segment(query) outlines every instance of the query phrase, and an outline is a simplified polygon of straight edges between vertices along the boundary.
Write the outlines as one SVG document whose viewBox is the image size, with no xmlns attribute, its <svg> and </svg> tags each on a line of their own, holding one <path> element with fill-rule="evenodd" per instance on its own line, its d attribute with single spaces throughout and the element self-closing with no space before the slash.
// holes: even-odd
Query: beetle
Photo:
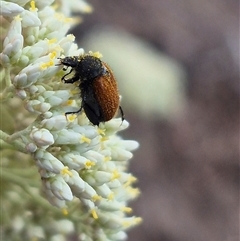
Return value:
<svg viewBox="0 0 240 241">
<path fill-rule="evenodd" d="M 119 108 L 123 122 L 124 118 L 124 114 L 122 109 L 120 105 L 120 100 L 117 83 L 115 78 L 111 69 L 106 63 L 102 61 L 97 57 L 92 54 L 85 54 L 78 56 L 72 56 L 60 58 L 60 64 L 65 66 L 62 70 L 66 70 L 71 67 L 70 71 L 63 76 L 62 79 L 65 83 L 73 83 L 77 81 L 80 81 L 79 87 L 82 100 L 81 106 L 79 110 L 74 112 L 66 112 L 65 115 L 72 114 L 76 114 L 82 111 L 83 109 L 90 122 L 94 125 L 99 126 L 100 122 L 105 122 L 111 120 L 115 115 Z M 72 73 L 74 70 L 74 74 L 70 78 L 66 79 L 66 77 Z"/>
</svg>

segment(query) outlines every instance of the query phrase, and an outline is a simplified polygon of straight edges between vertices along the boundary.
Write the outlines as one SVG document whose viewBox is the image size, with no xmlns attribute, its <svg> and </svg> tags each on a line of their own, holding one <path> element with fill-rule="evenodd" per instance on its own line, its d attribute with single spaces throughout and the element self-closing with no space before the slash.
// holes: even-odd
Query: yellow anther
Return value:
<svg viewBox="0 0 240 241">
<path fill-rule="evenodd" d="M 69 171 L 69 169 L 66 165 L 61 171 L 62 176 L 63 175 L 67 175 L 72 176 L 73 175 L 71 171 Z"/>
<path fill-rule="evenodd" d="M 17 21 L 22 21 L 22 19 L 18 14 L 14 19 Z"/>
<path fill-rule="evenodd" d="M 69 122 L 72 122 L 77 118 L 77 114 L 67 114 L 66 117 Z"/>
<path fill-rule="evenodd" d="M 111 180 L 117 179 L 121 176 L 119 172 L 116 170 L 114 170 L 112 174 L 112 176 Z"/>
<path fill-rule="evenodd" d="M 105 136 L 105 133 L 106 129 L 102 129 L 98 128 L 98 131 L 99 135 Z"/>
<path fill-rule="evenodd" d="M 98 217 L 97 213 L 95 209 L 94 209 L 90 211 L 92 212 L 91 213 L 94 219 L 98 219 Z"/>
<path fill-rule="evenodd" d="M 64 216 L 65 214 L 65 216 L 68 215 L 68 210 L 66 208 L 62 208 L 62 212 Z"/>
<path fill-rule="evenodd" d="M 138 217 L 134 219 L 134 224 L 137 225 L 141 223 L 142 223 L 143 219 L 139 217 Z"/>
<path fill-rule="evenodd" d="M 92 168 L 91 167 L 96 165 L 96 163 L 92 161 L 88 160 L 87 160 L 85 164 L 85 168 L 88 169 Z"/>
<path fill-rule="evenodd" d="M 105 162 L 107 162 L 111 160 L 112 158 L 109 156 L 105 156 L 104 159 Z"/>
<path fill-rule="evenodd" d="M 57 55 L 56 51 L 54 51 L 49 54 L 50 59 L 55 59 Z"/>
<path fill-rule="evenodd" d="M 132 212 L 132 208 L 128 207 L 122 207 L 122 211 L 126 213 L 131 213 Z"/>
<path fill-rule="evenodd" d="M 133 188 L 129 186 L 129 187 L 126 188 L 129 194 L 134 198 L 135 198 L 140 195 L 141 192 L 140 191 L 138 188 Z"/>
<path fill-rule="evenodd" d="M 82 10 L 86 13 L 91 13 L 93 10 L 91 6 L 87 5 L 88 6 L 84 6 L 86 7 Z"/>
<path fill-rule="evenodd" d="M 109 137 L 107 136 L 103 137 L 101 139 L 102 142 L 109 140 Z"/>
<path fill-rule="evenodd" d="M 98 201 L 102 199 L 102 197 L 96 194 L 97 195 L 95 195 L 90 199 L 94 202 Z"/>
<path fill-rule="evenodd" d="M 136 182 L 137 180 L 137 178 L 131 175 L 132 176 L 130 176 L 128 181 L 132 183 Z"/>
<path fill-rule="evenodd" d="M 68 100 L 67 103 L 68 106 L 74 105 L 72 104 L 76 101 L 72 100 Z"/>
<path fill-rule="evenodd" d="M 30 4 L 31 8 L 30 6 L 30 11 L 37 11 L 38 10 L 35 5 L 35 1 L 31 1 Z"/>
<path fill-rule="evenodd" d="M 97 58 L 102 58 L 103 57 L 101 53 L 97 51 L 98 52 L 95 52 L 89 51 L 89 55 L 90 55 Z"/>
<path fill-rule="evenodd" d="M 51 59 L 48 63 L 48 67 L 53 66 L 54 66 L 54 61 L 52 60 Z"/>
<path fill-rule="evenodd" d="M 140 224 L 142 222 L 142 218 L 138 217 L 137 218 L 131 219 L 127 221 L 125 221 L 123 222 L 123 226 L 126 228 Z"/>
<path fill-rule="evenodd" d="M 57 42 L 57 39 L 55 38 L 51 39 L 49 39 L 48 42 L 49 46 L 50 45 Z"/>
<path fill-rule="evenodd" d="M 131 177 L 130 175 L 127 181 L 124 185 L 126 187 L 131 185 L 131 184 L 136 182 L 137 180 L 137 178 L 131 175 Z"/>
<path fill-rule="evenodd" d="M 113 200 L 115 196 L 113 192 L 112 192 L 108 195 L 107 199 L 111 201 L 112 200 Z"/>
<path fill-rule="evenodd" d="M 81 142 L 85 142 L 89 144 L 91 143 L 91 139 L 90 139 L 83 135 L 81 138 Z"/>
<path fill-rule="evenodd" d="M 65 17 L 65 15 L 59 13 L 55 13 L 55 18 L 62 22 L 66 23 L 70 23 L 74 22 L 74 19 L 73 18 L 69 18 Z"/>
<path fill-rule="evenodd" d="M 53 60 L 49 60 L 51 61 L 41 64 L 40 68 L 43 70 L 51 66 L 54 66 L 54 64 Z"/>
<path fill-rule="evenodd" d="M 42 63 L 44 64 L 41 64 L 40 68 L 43 70 L 47 68 L 47 63 Z"/>
</svg>

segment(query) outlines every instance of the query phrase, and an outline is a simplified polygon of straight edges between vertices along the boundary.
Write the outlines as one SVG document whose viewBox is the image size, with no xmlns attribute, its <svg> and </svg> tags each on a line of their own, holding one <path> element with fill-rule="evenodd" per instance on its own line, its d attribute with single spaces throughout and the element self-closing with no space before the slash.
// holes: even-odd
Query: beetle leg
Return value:
<svg viewBox="0 0 240 241">
<path fill-rule="evenodd" d="M 65 77 L 70 74 L 73 70 L 71 67 L 71 70 L 62 77 L 61 80 L 65 81 Z M 66 71 L 65 67 L 63 70 Z"/>
<path fill-rule="evenodd" d="M 121 106 L 119 106 L 119 108 L 121 115 L 122 122 L 123 122 L 125 118 L 124 119 L 124 114 L 123 110 Z"/>
<path fill-rule="evenodd" d="M 66 116 L 70 114 L 77 114 L 81 112 L 83 108 L 81 105 L 81 108 L 79 110 L 71 112 L 66 112 L 65 115 Z"/>
<path fill-rule="evenodd" d="M 79 80 L 79 77 L 76 75 L 71 78 L 67 79 L 64 78 L 72 72 L 72 68 L 71 71 L 62 77 L 61 80 L 63 80 L 65 84 L 66 83 L 73 83 Z"/>
</svg>

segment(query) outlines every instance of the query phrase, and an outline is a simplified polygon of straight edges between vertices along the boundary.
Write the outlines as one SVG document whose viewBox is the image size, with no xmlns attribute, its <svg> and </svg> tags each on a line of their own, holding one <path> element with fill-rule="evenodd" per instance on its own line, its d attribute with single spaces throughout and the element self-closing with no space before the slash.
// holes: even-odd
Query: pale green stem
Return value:
<svg viewBox="0 0 240 241">
<path fill-rule="evenodd" d="M 12 141 L 16 140 L 17 139 L 22 137 L 20 136 L 25 136 L 29 134 L 30 128 L 30 126 L 26 128 L 13 134 L 10 136 L 9 135 L 9 140 Z"/>
<path fill-rule="evenodd" d="M 24 153 L 28 153 L 25 148 L 25 144 L 24 143 L 20 141 L 14 140 L 14 138 L 11 138 L 11 136 L 1 130 L 0 131 L 0 139 L 9 144 L 15 147 L 13 148 L 19 151 Z"/>
<path fill-rule="evenodd" d="M 0 75 L 0 81 L 2 84 L 4 80 L 5 82 L 5 88 L 0 94 L 0 101 L 3 102 L 5 100 L 14 96 L 14 93 L 15 89 L 11 82 L 10 73 L 10 68 L 5 68 L 1 70 Z M 3 87 L 4 86 L 1 86 L 1 90 Z"/>
<path fill-rule="evenodd" d="M 0 72 L 0 81 L 1 83 L 4 79 L 5 75 L 5 69 L 3 68 Z"/>
<path fill-rule="evenodd" d="M 36 174 L 37 170 L 36 168 L 29 168 L 23 169 L 8 167 L 10 168 L 5 167 L 1 167 L 3 171 L 9 172 L 13 174 L 14 175 L 21 176 L 23 178 L 27 178 L 31 180 L 33 180 L 33 178 Z"/>
<path fill-rule="evenodd" d="M 5 150 L 8 149 L 14 149 L 13 146 L 7 143 L 2 140 L 0 140 L 0 145 L 1 149 Z"/>
<path fill-rule="evenodd" d="M 12 85 L 10 75 L 10 68 L 6 68 L 5 71 L 5 77 L 4 75 L 5 79 L 5 82 L 7 87 L 10 87 Z"/>
<path fill-rule="evenodd" d="M 48 209 L 51 207 L 44 198 L 41 197 L 34 192 L 31 191 L 29 183 L 31 183 L 31 187 L 35 186 L 34 187 L 38 188 L 39 184 L 37 181 L 35 182 L 34 183 L 32 179 L 30 182 L 30 180 L 17 175 L 11 173 L 11 171 L 6 171 L 6 169 L 2 169 L 0 173 L 1 177 L 1 181 L 3 181 L 6 183 L 11 182 L 9 183 L 13 183 L 21 187 L 26 193 L 30 195 L 32 200 L 42 206 Z"/>
<path fill-rule="evenodd" d="M 30 194 L 29 191 L 30 184 L 31 182 L 31 187 L 38 187 L 38 181 L 34 181 L 32 178 L 28 178 L 20 176 L 22 174 L 20 173 L 19 173 L 20 175 L 17 174 L 12 172 L 10 168 L 9 169 L 7 168 L 1 167 L 1 178 L 5 183 L 8 182 L 14 183 L 21 187 Z"/>
<path fill-rule="evenodd" d="M 2 102 L 8 99 L 13 97 L 14 96 L 14 92 L 15 88 L 12 86 L 8 86 L 10 87 L 6 87 L 0 94 L 0 101 Z"/>
</svg>

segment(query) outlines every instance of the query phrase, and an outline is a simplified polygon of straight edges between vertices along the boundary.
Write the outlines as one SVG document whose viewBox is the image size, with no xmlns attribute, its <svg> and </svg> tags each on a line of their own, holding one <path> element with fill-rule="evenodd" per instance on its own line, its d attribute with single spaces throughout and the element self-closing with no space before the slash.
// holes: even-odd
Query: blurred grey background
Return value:
<svg viewBox="0 0 240 241">
<path fill-rule="evenodd" d="M 80 45 L 87 51 L 101 51 L 103 58 L 112 68 L 117 77 L 122 98 L 122 105 L 126 118 L 131 124 L 129 129 L 121 134 L 124 138 L 138 140 L 141 146 L 131 161 L 131 171 L 139 180 L 138 185 L 142 192 L 140 198 L 132 204 L 136 215 L 144 218 L 143 224 L 129 232 L 129 240 L 151 241 L 239 241 L 239 20 L 239 0 L 233 0 L 126 0 L 113 1 L 109 0 L 88 0 L 94 9 L 93 14 L 84 17 L 84 22 L 73 31 Z"/>
</svg>

